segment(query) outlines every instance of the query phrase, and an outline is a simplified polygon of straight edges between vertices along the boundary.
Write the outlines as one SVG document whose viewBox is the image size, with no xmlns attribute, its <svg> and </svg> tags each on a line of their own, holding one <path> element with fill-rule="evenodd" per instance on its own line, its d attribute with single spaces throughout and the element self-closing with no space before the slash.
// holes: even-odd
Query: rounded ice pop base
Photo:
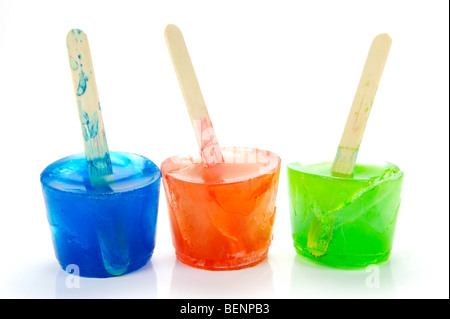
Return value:
<svg viewBox="0 0 450 319">
<path fill-rule="evenodd" d="M 265 259 L 272 239 L 272 229 L 275 216 L 275 205 L 281 159 L 271 152 L 244 148 L 221 148 L 225 162 L 207 168 L 199 160 L 190 157 L 174 156 L 164 161 L 161 166 L 168 205 L 173 242 L 177 257 L 183 263 L 193 267 L 209 270 L 233 270 L 253 266 Z"/>
<path fill-rule="evenodd" d="M 132 262 L 125 264 L 123 268 L 122 267 L 114 271 L 108 270 L 103 266 L 99 266 L 94 264 L 86 264 L 78 269 L 78 264 L 70 263 L 68 264 L 63 262 L 62 259 L 58 259 L 58 262 L 62 270 L 63 270 L 69 273 L 78 275 L 82 277 L 91 278 L 106 278 L 119 276 L 126 275 L 133 272 L 137 271 L 143 267 L 148 263 L 151 258 L 153 254 L 153 249 L 150 254 L 146 256 L 141 260 L 133 260 Z M 75 265 L 77 267 L 75 273 L 73 270 Z"/>
<path fill-rule="evenodd" d="M 241 254 L 236 254 L 228 259 L 218 259 L 220 260 L 211 259 L 197 258 L 186 255 L 181 252 L 176 250 L 176 256 L 178 260 L 187 265 L 196 268 L 207 270 L 214 270 L 218 271 L 223 270 L 236 270 L 251 267 L 256 265 L 263 261 L 266 257 L 269 249 L 262 249 L 264 250 L 253 252 L 244 252 Z"/>
<path fill-rule="evenodd" d="M 315 164 L 295 163 L 288 164 L 288 185 L 292 235 L 295 248 L 298 254 L 318 263 L 339 268 L 358 268 L 385 261 L 389 258 L 393 243 L 396 223 L 400 200 L 403 174 L 397 166 L 387 163 L 381 165 L 367 164 L 356 164 L 353 177 L 345 178 L 331 176 L 331 162 Z"/>
<path fill-rule="evenodd" d="M 388 260 L 390 256 L 390 251 L 378 254 L 358 255 L 329 255 L 321 257 L 318 257 L 312 254 L 299 243 L 302 240 L 299 240 L 293 236 L 294 246 L 297 254 L 301 256 L 306 258 L 311 261 L 318 264 L 336 268 L 347 269 L 356 269 L 366 267 L 373 264 L 378 264 Z"/>
<path fill-rule="evenodd" d="M 160 172 L 157 166 L 143 156 L 123 152 L 110 152 L 113 174 L 104 176 L 100 179 L 90 179 L 84 154 L 72 155 L 55 162 L 47 167 L 41 174 L 41 182 L 56 256 L 63 270 L 76 269 L 80 276 L 101 278 L 122 275 L 132 272 L 144 266 L 152 255 L 155 242 L 155 233 L 159 196 Z"/>
</svg>

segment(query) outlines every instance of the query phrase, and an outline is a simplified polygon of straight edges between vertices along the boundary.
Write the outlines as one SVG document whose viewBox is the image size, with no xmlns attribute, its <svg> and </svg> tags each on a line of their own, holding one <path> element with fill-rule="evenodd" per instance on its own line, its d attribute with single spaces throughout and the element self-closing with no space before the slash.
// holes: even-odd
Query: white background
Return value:
<svg viewBox="0 0 450 319">
<path fill-rule="evenodd" d="M 411 1 L 262 1 L 10 1 L 0 0 L 0 105 L 1 109 L 0 258 L 0 298 L 409 298 L 449 298 L 449 289 L 449 30 L 448 0 Z M 221 146 L 245 146 L 271 150 L 280 155 L 282 163 L 273 242 L 267 260 L 253 268 L 229 272 L 212 272 L 193 269 L 178 263 L 174 257 L 164 193 L 161 194 L 156 247 L 150 263 L 138 272 L 112 279 L 81 279 L 79 288 L 66 288 L 67 275 L 60 270 L 54 256 L 39 179 L 40 172 L 50 163 L 62 157 L 84 151 L 65 44 L 66 33 L 73 28 L 81 28 L 89 37 L 107 137 L 110 150 L 134 152 L 148 157 L 158 165 L 167 157 L 180 153 L 197 154 L 197 145 L 163 36 L 164 26 L 172 22 L 182 29 Z M 285 166 L 289 162 L 303 160 L 330 160 L 334 157 L 372 39 L 383 31 L 391 35 L 393 42 L 357 161 L 385 160 L 397 164 L 405 173 L 403 196 L 392 255 L 389 261 L 379 266 L 379 287 L 370 288 L 372 270 L 344 271 L 314 265 L 296 256 L 291 240 Z"/>
</svg>

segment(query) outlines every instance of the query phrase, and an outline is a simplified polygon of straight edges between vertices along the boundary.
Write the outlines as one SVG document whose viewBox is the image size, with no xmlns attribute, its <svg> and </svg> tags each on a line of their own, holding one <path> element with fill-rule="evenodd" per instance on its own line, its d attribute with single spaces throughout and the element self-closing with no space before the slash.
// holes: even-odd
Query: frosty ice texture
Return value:
<svg viewBox="0 0 450 319">
<path fill-rule="evenodd" d="M 403 174 L 395 165 L 388 163 L 381 165 L 356 164 L 354 174 L 351 178 L 343 178 L 331 176 L 331 163 L 326 162 L 317 164 L 292 163 L 288 165 L 288 179 L 292 230 L 294 245 L 298 253 L 314 261 L 336 267 L 350 268 L 361 267 L 380 262 L 388 259 L 392 247 L 397 216 L 399 207 Z"/>
<path fill-rule="evenodd" d="M 187 157 L 172 157 L 163 162 L 161 167 L 169 210 L 173 242 L 178 259 L 184 263 L 194 267 L 212 270 L 226 270 L 247 267 L 257 264 L 265 258 L 272 239 L 272 227 L 274 222 L 276 197 L 280 165 L 280 158 L 271 152 L 241 148 L 221 148 L 225 161 L 208 168 L 198 160 Z"/>
<path fill-rule="evenodd" d="M 110 152 L 113 174 L 105 176 L 102 180 L 93 180 L 89 178 L 86 161 L 84 154 L 77 154 L 62 159 L 48 166 L 41 174 L 41 180 L 54 247 L 57 258 L 63 269 L 72 264 L 78 265 L 82 277 L 107 277 L 125 274 L 138 269 L 145 265 L 153 253 L 159 196 L 160 172 L 157 166 L 142 156 L 121 152 Z"/>
</svg>

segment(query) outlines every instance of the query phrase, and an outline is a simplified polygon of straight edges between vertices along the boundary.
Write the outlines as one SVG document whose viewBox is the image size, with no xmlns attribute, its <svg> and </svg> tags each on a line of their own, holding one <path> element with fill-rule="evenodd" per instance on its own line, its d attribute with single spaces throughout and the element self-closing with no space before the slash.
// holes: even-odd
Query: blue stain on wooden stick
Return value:
<svg viewBox="0 0 450 319">
<path fill-rule="evenodd" d="M 75 71 L 77 70 L 79 66 L 77 61 L 71 56 L 69 58 L 69 62 L 71 69 Z"/>
<path fill-rule="evenodd" d="M 88 77 L 86 76 L 85 75 L 83 70 L 81 70 L 79 74 L 79 81 L 78 85 L 77 92 L 76 91 L 77 96 L 81 96 L 85 93 L 87 85 Z"/>
<path fill-rule="evenodd" d="M 66 41 L 74 89 L 83 139 L 87 167 L 92 187 L 104 191 L 114 193 L 107 180 L 113 180 L 112 166 L 103 123 L 91 56 L 87 36 L 80 29 L 73 29 L 67 35 Z M 125 216 L 122 216 L 120 211 L 107 212 L 111 218 L 105 217 L 105 215 L 96 214 L 96 228 L 105 269 L 112 275 L 120 275 L 126 271 L 130 264 L 125 231 Z"/>
<path fill-rule="evenodd" d="M 88 171 L 91 176 L 100 176 L 112 174 L 112 167 L 101 114 L 98 95 L 88 41 L 86 36 L 80 29 L 72 29 L 67 36 L 67 45 L 69 56 L 69 62 L 74 86 L 83 137 L 86 158 L 88 166 Z"/>
</svg>

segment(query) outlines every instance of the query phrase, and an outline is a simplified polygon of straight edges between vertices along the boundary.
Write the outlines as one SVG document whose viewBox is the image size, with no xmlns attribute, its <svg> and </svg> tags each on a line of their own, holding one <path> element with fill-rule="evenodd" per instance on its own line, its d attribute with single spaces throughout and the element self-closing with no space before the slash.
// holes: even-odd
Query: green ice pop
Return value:
<svg viewBox="0 0 450 319">
<path fill-rule="evenodd" d="M 395 164 L 386 163 L 382 165 L 366 164 L 355 164 L 353 177 L 335 177 L 331 172 L 331 161 L 317 164 L 292 163 L 287 166 L 288 177 L 292 231 L 295 248 L 299 254 L 312 260 L 332 266 L 347 268 L 361 267 L 387 260 L 391 251 L 399 206 L 403 174 Z"/>
</svg>

